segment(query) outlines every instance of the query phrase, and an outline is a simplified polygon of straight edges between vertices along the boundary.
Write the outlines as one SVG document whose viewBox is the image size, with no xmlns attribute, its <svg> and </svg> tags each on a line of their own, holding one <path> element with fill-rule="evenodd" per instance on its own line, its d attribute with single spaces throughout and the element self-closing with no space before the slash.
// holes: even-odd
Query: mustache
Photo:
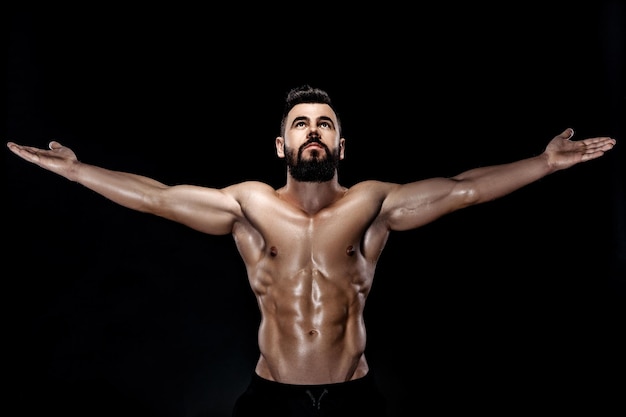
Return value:
<svg viewBox="0 0 626 417">
<path fill-rule="evenodd" d="M 324 144 L 318 136 L 312 136 L 304 143 L 299 147 L 298 152 L 298 157 L 300 157 L 304 151 L 304 150 L 308 145 L 312 144 L 316 144 L 320 146 L 324 149 L 324 153 L 329 156 L 331 153 L 330 149 Z"/>
<path fill-rule="evenodd" d="M 302 146 L 301 148 L 303 148 L 313 143 L 320 145 L 323 147 L 325 147 L 320 138 L 321 137 L 315 136 L 311 136 Z"/>
</svg>

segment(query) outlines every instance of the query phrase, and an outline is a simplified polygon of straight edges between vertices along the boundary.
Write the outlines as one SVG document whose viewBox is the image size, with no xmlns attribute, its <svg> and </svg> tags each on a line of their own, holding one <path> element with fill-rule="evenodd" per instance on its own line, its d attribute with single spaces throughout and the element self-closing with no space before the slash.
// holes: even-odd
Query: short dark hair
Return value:
<svg viewBox="0 0 626 417">
<path fill-rule="evenodd" d="M 329 105 L 333 110 L 337 118 L 337 128 L 341 137 L 341 124 L 337 110 L 335 108 L 329 95 L 326 91 L 319 88 L 314 88 L 307 84 L 294 88 L 293 88 L 287 93 L 281 122 L 280 133 L 284 137 L 287 117 L 290 110 L 296 105 L 304 103 L 317 103 Z"/>
</svg>

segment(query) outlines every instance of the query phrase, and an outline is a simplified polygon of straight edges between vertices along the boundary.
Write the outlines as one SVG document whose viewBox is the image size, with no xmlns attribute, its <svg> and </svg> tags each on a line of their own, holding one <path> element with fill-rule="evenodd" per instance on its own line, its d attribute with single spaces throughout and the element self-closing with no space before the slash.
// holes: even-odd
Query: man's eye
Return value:
<svg viewBox="0 0 626 417">
<path fill-rule="evenodd" d="M 330 124 L 326 122 L 322 122 L 321 124 L 320 122 L 320 127 L 329 128 L 330 126 Z"/>
</svg>

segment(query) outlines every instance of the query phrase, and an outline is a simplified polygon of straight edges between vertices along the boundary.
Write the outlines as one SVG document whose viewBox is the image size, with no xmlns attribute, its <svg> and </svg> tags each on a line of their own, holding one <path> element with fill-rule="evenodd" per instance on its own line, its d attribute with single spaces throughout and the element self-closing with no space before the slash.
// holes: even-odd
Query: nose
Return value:
<svg viewBox="0 0 626 417">
<path fill-rule="evenodd" d="M 309 137 L 313 137 L 313 136 L 317 137 L 319 136 L 318 131 L 318 127 L 315 125 L 311 125 L 309 128 L 307 136 Z"/>
</svg>

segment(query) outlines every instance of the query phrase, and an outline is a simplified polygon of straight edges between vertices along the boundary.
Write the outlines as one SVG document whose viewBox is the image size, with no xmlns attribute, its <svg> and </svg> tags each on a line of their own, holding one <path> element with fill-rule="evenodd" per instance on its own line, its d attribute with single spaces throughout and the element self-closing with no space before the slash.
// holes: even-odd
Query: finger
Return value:
<svg viewBox="0 0 626 417">
<path fill-rule="evenodd" d="M 608 137 L 597 137 L 595 138 L 589 138 L 582 141 L 585 145 L 591 147 L 595 146 L 595 147 L 614 146 L 616 142 L 614 138 Z"/>
</svg>

